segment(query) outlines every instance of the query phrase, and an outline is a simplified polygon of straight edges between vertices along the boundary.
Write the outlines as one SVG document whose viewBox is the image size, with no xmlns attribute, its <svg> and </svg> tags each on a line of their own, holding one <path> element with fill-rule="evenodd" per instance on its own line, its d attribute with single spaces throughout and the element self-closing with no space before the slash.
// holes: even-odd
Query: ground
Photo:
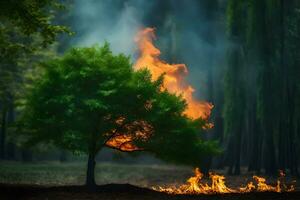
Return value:
<svg viewBox="0 0 300 200">
<path fill-rule="evenodd" d="M 159 193 L 149 189 L 154 186 L 177 185 L 184 183 L 187 178 L 193 175 L 193 169 L 189 167 L 166 165 L 136 165 L 122 164 L 98 163 L 96 170 L 96 180 L 98 185 L 102 185 L 94 193 L 88 192 L 83 186 L 85 178 L 85 163 L 81 162 L 69 162 L 65 163 L 55 162 L 24 163 L 14 162 L 0 162 L 0 200 L 5 199 L 27 199 L 25 200 L 52 199 L 89 199 L 124 200 L 128 199 L 132 200 L 139 199 L 143 200 L 158 199 L 185 199 L 183 200 L 192 199 L 264 199 L 300 199 L 300 193 L 298 192 L 280 194 L 274 193 L 261 193 L 241 194 L 219 195 L 200 195 L 194 196 L 170 195 Z M 226 180 L 227 185 L 231 187 L 236 187 L 247 182 L 251 178 L 251 174 L 246 174 L 241 176 L 228 176 Z M 294 177 L 287 177 L 288 182 L 293 181 Z M 272 185 L 276 179 L 268 179 Z M 296 185 L 298 191 L 300 186 Z"/>
<path fill-rule="evenodd" d="M 276 193 L 252 193 L 246 194 L 200 195 L 170 195 L 153 191 L 149 189 L 141 188 L 127 184 L 108 184 L 110 185 L 99 186 L 96 192 L 89 192 L 82 186 L 64 186 L 56 187 L 26 186 L 22 186 L 0 185 L 0 199 L 7 200 L 54 200 L 124 200 L 196 200 L 220 200 L 218 199 L 227 200 L 269 200 L 299 200 L 300 194 L 299 192 L 287 193 L 280 194 Z"/>
</svg>

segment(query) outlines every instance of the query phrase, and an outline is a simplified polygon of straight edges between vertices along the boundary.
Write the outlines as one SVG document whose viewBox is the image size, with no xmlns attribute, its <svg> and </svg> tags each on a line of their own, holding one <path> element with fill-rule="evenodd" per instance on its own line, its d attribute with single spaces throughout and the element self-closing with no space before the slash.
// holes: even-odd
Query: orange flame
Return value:
<svg viewBox="0 0 300 200">
<path fill-rule="evenodd" d="M 195 170 L 195 176 L 190 177 L 187 181 L 187 183 L 182 185 L 178 187 L 153 187 L 154 190 L 171 194 L 211 194 L 222 193 L 220 194 L 227 193 L 245 193 L 255 191 L 260 192 L 264 192 L 268 191 L 273 192 L 287 192 L 294 191 L 294 185 L 291 185 L 289 189 L 285 184 L 283 188 L 281 182 L 277 179 L 277 185 L 275 186 L 268 185 L 265 178 L 260 177 L 256 176 L 253 176 L 253 179 L 257 182 L 256 185 L 251 181 L 245 187 L 241 187 L 238 189 L 233 189 L 226 186 L 225 181 L 225 176 L 210 173 L 211 185 L 209 185 L 206 183 L 201 183 L 202 177 L 203 179 L 203 175 L 200 171 L 198 167 Z"/>
<path fill-rule="evenodd" d="M 140 31 L 139 31 L 135 39 L 138 45 L 140 52 L 140 56 L 137 60 L 134 66 L 135 70 L 146 68 L 151 72 L 153 80 L 155 80 L 164 74 L 164 80 L 162 90 L 165 89 L 172 93 L 179 94 L 187 101 L 187 107 L 184 113 L 186 115 L 190 118 L 195 119 L 201 118 L 207 120 L 210 115 L 213 105 L 209 103 L 195 100 L 193 96 L 194 88 L 185 81 L 185 76 L 189 73 L 185 64 L 169 64 L 159 59 L 161 52 L 153 44 L 153 39 L 155 39 L 154 28 L 146 28 Z M 131 151 L 142 150 L 133 144 L 134 139 L 148 139 L 152 133 L 152 127 L 144 121 L 140 121 L 125 125 L 124 130 L 120 131 L 112 130 L 110 133 L 106 133 L 109 139 L 105 144 L 109 147 L 124 151 Z M 116 121 L 117 126 L 122 126 L 126 118 L 122 117 Z M 203 128 L 211 128 L 213 125 L 207 122 Z M 147 102 L 145 106 L 146 109 L 151 109 L 151 103 Z M 143 127 L 144 130 L 134 130 L 136 127 Z"/>
<path fill-rule="evenodd" d="M 117 149 L 123 151 L 129 152 L 138 150 L 140 149 L 131 142 L 134 140 L 132 136 L 128 135 L 124 135 L 120 134 L 120 135 L 115 136 L 106 142 L 106 145 L 109 147 Z"/>
<path fill-rule="evenodd" d="M 138 140 L 143 141 L 147 141 L 152 134 L 153 130 L 152 126 L 145 121 L 139 120 L 129 123 L 124 122 L 126 121 L 124 117 L 121 117 L 115 121 L 116 125 L 120 128 L 111 130 L 108 134 L 107 132 L 106 135 L 109 139 L 105 142 L 105 145 L 111 148 L 117 149 L 121 151 L 130 152 L 140 150 L 144 150 L 134 145 L 134 141 Z"/>
<path fill-rule="evenodd" d="M 167 89 L 170 93 L 181 94 L 187 103 L 187 107 L 184 113 L 189 117 L 193 119 L 201 118 L 206 120 L 210 115 L 213 105 L 207 102 L 201 102 L 196 100 L 193 96 L 194 88 L 185 81 L 185 77 L 188 73 L 188 70 L 185 64 L 171 64 L 167 63 L 159 58 L 161 53 L 159 49 L 154 46 L 153 41 L 155 38 L 154 28 L 146 28 L 137 33 L 135 40 L 137 42 L 140 53 L 140 56 L 134 65 L 134 69 L 140 69 L 147 68 L 151 73 L 154 80 L 164 74 L 164 80 L 162 89 Z"/>
</svg>

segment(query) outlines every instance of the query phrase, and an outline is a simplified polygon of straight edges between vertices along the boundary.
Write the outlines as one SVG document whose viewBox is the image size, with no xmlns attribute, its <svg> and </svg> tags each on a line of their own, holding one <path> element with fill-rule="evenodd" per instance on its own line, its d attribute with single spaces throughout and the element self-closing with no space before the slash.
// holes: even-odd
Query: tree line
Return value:
<svg viewBox="0 0 300 200">
<path fill-rule="evenodd" d="M 299 52 L 299 21 L 299 1 L 263 1 L 253 0 L 245 1 L 229 0 L 227 6 L 227 31 L 228 37 L 232 44 L 228 50 L 226 73 L 224 75 L 225 80 L 223 113 L 224 121 L 224 136 L 228 138 L 226 146 L 227 160 L 230 173 L 239 174 L 241 163 L 245 163 L 250 171 L 258 171 L 264 169 L 267 174 L 276 174 L 279 169 L 288 170 L 293 174 L 298 174 L 299 150 L 298 146 L 299 138 L 299 108 L 300 86 L 299 77 L 300 73 Z"/>
<path fill-rule="evenodd" d="M 206 171 L 213 168 L 227 168 L 229 174 L 241 174 L 241 167 L 247 167 L 248 171 L 259 173 L 264 172 L 271 175 L 278 174 L 278 170 L 289 171 L 293 175 L 298 175 L 299 153 L 299 126 L 300 122 L 299 112 L 300 100 L 299 85 L 300 69 L 299 65 L 300 11 L 300 3 L 295 0 L 229 0 L 223 1 L 211 0 L 209 1 L 191 1 L 201 14 L 201 19 L 191 15 L 192 24 L 180 21 L 180 17 L 175 16 L 172 22 L 182 29 L 186 29 L 192 26 L 196 35 L 212 47 L 209 51 L 203 52 L 209 59 L 204 69 L 206 77 L 206 100 L 214 104 L 211 120 L 214 124 L 214 128 L 207 131 L 206 138 L 210 140 L 217 140 L 224 151 L 222 155 L 213 158 L 208 157 L 202 167 Z M 159 18 L 168 18 L 173 1 L 165 1 L 157 5 Z M 145 23 L 156 24 L 166 32 L 171 31 L 163 25 L 162 21 L 157 22 L 153 18 Z M 185 43 L 187 39 L 184 35 L 175 39 L 176 45 L 180 50 L 180 44 Z M 174 58 L 182 62 L 180 53 L 175 51 L 175 55 L 167 55 L 168 58 Z M 196 26 L 201 22 L 205 22 L 202 29 Z M 176 28 L 179 36 L 181 29 Z M 170 47 L 175 46 L 169 43 Z M 169 10 L 164 9 L 167 6 Z"/>
</svg>

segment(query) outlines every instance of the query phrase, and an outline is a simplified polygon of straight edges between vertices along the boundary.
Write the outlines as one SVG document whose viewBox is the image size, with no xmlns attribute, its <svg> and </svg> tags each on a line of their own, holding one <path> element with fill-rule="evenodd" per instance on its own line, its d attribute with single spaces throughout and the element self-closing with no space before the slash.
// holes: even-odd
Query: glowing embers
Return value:
<svg viewBox="0 0 300 200">
<path fill-rule="evenodd" d="M 153 130 L 152 126 L 145 121 L 139 120 L 134 121 L 130 123 L 125 121 L 127 120 L 123 117 L 121 117 L 115 121 L 119 128 L 118 129 L 114 129 L 105 135 L 109 138 L 106 142 L 106 146 L 123 151 L 127 151 L 128 152 L 132 151 L 143 150 L 142 149 L 138 147 L 133 143 L 136 141 L 144 141 L 148 140 L 151 135 L 153 134 Z"/>
<path fill-rule="evenodd" d="M 233 193 L 244 193 L 256 191 L 257 192 L 264 192 L 268 191 L 273 192 L 289 192 L 294 190 L 294 186 L 292 185 L 289 187 L 277 180 L 277 185 L 275 186 L 268 185 L 265 178 L 254 176 L 252 178 L 256 181 L 255 185 L 253 182 L 249 182 L 245 187 L 241 187 L 237 189 L 233 189 L 226 186 L 225 182 L 225 178 L 224 176 L 211 173 L 209 175 L 211 182 L 211 184 L 201 182 L 203 175 L 197 167 L 195 170 L 195 175 L 187 180 L 187 183 L 178 187 L 153 187 L 153 189 L 157 191 L 164 192 L 172 194 L 200 194 Z"/>
<path fill-rule="evenodd" d="M 171 64 L 167 63 L 159 58 L 161 53 L 159 49 L 155 47 L 153 43 L 153 39 L 155 39 L 154 28 L 145 28 L 138 33 L 136 37 L 136 41 L 140 52 L 140 56 L 137 60 L 134 66 L 135 69 L 147 68 L 151 73 L 154 80 L 164 74 L 164 80 L 162 89 L 166 89 L 172 93 L 181 94 L 187 103 L 187 107 L 184 113 L 189 117 L 193 119 L 201 118 L 206 120 L 210 115 L 213 105 L 207 102 L 197 101 L 193 96 L 194 88 L 186 82 L 185 78 L 188 74 L 188 70 L 185 64 Z M 207 128 L 212 126 L 210 123 Z"/>
<path fill-rule="evenodd" d="M 133 140 L 134 140 L 132 136 L 128 135 L 127 135 L 119 134 L 121 135 L 116 135 L 107 141 L 106 144 L 109 147 L 121 150 L 122 151 L 129 151 L 127 152 L 139 150 L 139 148 L 133 144 Z"/>
</svg>

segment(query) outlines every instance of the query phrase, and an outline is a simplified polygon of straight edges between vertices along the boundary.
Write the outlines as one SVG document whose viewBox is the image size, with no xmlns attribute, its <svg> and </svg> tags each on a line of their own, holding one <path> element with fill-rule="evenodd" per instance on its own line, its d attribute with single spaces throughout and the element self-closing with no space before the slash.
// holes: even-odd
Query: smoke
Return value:
<svg viewBox="0 0 300 200">
<path fill-rule="evenodd" d="M 181 1 L 171 0 L 171 5 L 174 11 L 173 20 L 177 27 L 177 40 L 178 42 L 176 51 L 178 55 L 177 62 L 184 62 L 187 66 L 190 73 L 188 78 L 190 82 L 196 89 L 195 93 L 198 99 L 202 99 L 207 100 L 209 95 L 208 80 L 208 75 L 210 69 L 215 76 L 213 81 L 219 81 L 217 76 L 222 66 L 224 66 L 223 58 L 224 58 L 227 46 L 227 41 L 225 33 L 225 25 L 224 21 L 220 21 L 225 17 L 219 14 L 224 12 L 220 12 L 220 3 L 215 9 L 209 10 L 209 1 L 185 0 Z"/>
<path fill-rule="evenodd" d="M 190 71 L 188 78 L 189 82 L 196 88 L 196 96 L 200 99 L 207 99 L 208 90 L 207 85 L 207 73 L 209 69 L 218 70 L 221 60 L 225 53 L 226 43 L 224 27 L 220 16 L 214 19 L 208 19 L 207 9 L 204 1 L 192 0 L 150 0 L 88 0 L 90 1 L 75 0 L 73 11 L 73 30 L 77 33 L 72 42 L 72 45 L 83 46 L 89 46 L 95 44 L 102 44 L 106 41 L 110 43 L 113 53 L 123 53 L 132 57 L 132 62 L 134 62 L 137 55 L 137 49 L 134 38 L 138 30 L 146 26 L 156 27 L 157 37 L 156 45 L 161 49 L 163 59 L 171 63 L 185 63 Z"/>
<path fill-rule="evenodd" d="M 75 0 L 74 5 L 74 19 L 73 26 L 77 34 L 75 37 L 74 44 L 78 46 L 88 46 L 96 44 L 102 44 L 106 41 L 110 43 L 111 48 L 114 53 L 123 53 L 127 55 L 133 55 L 136 48 L 134 41 L 135 34 L 142 25 L 141 20 L 143 17 L 143 12 L 140 11 L 141 4 L 134 4 L 133 1 L 112 0 L 103 0 L 99 1 L 95 0 L 85 1 L 79 0 Z"/>
<path fill-rule="evenodd" d="M 212 0 L 203 1 L 197 0 L 85 0 L 75 0 L 70 14 L 71 28 L 77 34 L 70 40 L 71 46 L 88 46 L 96 44 L 102 45 L 105 41 L 109 42 L 113 53 L 123 53 L 131 56 L 132 63 L 136 62 L 137 54 L 137 47 L 134 41 L 135 34 L 142 28 L 149 27 L 155 27 L 157 39 L 154 44 L 161 50 L 161 58 L 169 63 L 183 63 L 187 65 L 189 72 L 187 79 L 192 86 L 196 89 L 194 94 L 198 99 L 208 101 L 210 94 L 208 84 L 209 70 L 212 70 L 214 75 L 213 80 L 214 87 L 218 88 L 222 88 L 222 81 L 219 75 L 222 71 L 224 64 L 225 51 L 227 44 L 225 33 L 225 29 L 224 16 L 218 16 L 213 19 L 209 17 L 211 11 L 204 6 Z M 109 156 L 112 150 L 107 150 L 106 154 Z M 224 0 L 219 1 L 224 7 Z M 218 10 L 218 14 L 226 12 Z"/>
</svg>

